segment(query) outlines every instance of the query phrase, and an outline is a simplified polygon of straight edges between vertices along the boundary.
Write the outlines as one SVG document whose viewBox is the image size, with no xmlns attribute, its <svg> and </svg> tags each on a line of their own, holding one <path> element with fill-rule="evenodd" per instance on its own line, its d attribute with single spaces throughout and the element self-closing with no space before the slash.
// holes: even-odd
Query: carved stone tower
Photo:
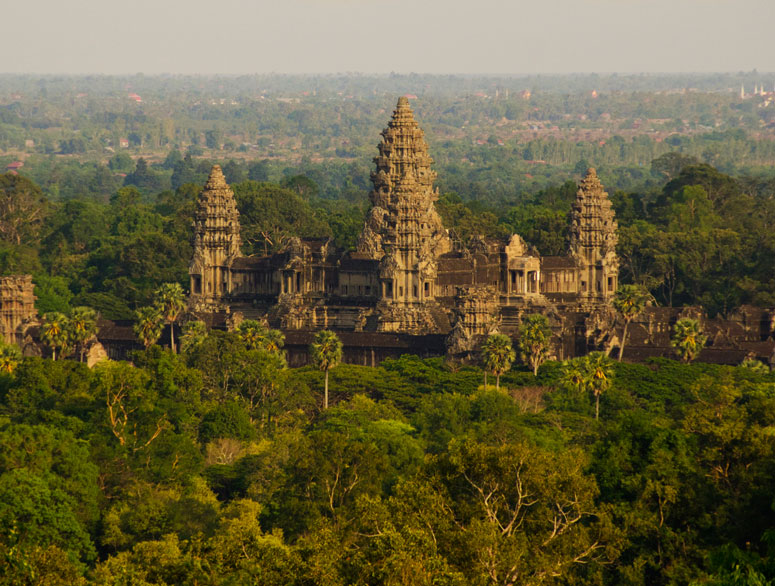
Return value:
<svg viewBox="0 0 775 586">
<path fill-rule="evenodd" d="M 191 304 L 194 309 L 202 311 L 219 309 L 224 296 L 230 293 L 232 287 L 230 268 L 232 261 L 240 255 L 240 235 L 239 215 L 233 193 L 227 183 L 219 165 L 214 165 L 198 201 L 193 224 L 194 230 L 193 242 L 194 254 L 190 268 Z"/>
<path fill-rule="evenodd" d="M 382 303 L 380 329 L 384 331 L 410 331 L 431 327 L 427 306 L 435 297 L 436 263 L 438 256 L 451 250 L 451 241 L 434 206 L 439 194 L 432 185 L 436 175 L 431 168 L 432 160 L 429 155 L 423 132 L 415 120 L 408 101 L 405 97 L 401 97 L 378 146 L 379 154 L 374 160 L 377 169 L 370 175 L 374 187 L 369 195 L 373 206 L 370 211 L 358 243 L 358 251 L 380 261 L 380 287 L 379 296 Z"/>
<path fill-rule="evenodd" d="M 595 169 L 590 168 L 580 184 L 571 214 L 569 253 L 577 260 L 581 268 L 579 288 L 580 298 L 589 301 L 607 301 L 612 298 L 618 286 L 618 273 L 619 265 L 615 250 L 617 242 L 617 224 L 610 200 L 597 176 Z"/>
</svg>

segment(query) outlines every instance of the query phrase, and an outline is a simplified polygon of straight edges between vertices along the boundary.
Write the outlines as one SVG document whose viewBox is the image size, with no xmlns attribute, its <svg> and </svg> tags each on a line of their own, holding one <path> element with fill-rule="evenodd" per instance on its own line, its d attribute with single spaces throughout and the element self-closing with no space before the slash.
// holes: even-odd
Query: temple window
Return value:
<svg viewBox="0 0 775 586">
<path fill-rule="evenodd" d="M 194 294 L 201 294 L 201 275 L 193 275 L 192 278 L 192 289 Z"/>
</svg>

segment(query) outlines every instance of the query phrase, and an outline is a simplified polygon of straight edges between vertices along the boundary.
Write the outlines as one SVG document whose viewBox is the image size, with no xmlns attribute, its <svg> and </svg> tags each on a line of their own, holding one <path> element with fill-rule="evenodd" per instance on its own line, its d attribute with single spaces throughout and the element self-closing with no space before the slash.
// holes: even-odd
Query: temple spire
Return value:
<svg viewBox="0 0 775 586">
<path fill-rule="evenodd" d="M 214 165 L 199 197 L 193 223 L 194 231 L 193 239 L 194 257 L 189 270 L 191 278 L 191 296 L 193 304 L 199 307 L 214 308 L 218 306 L 222 298 L 230 293 L 231 285 L 229 268 L 233 260 L 241 255 L 239 214 L 233 192 L 227 183 L 219 165 Z"/>
<path fill-rule="evenodd" d="M 376 169 L 371 175 L 373 186 L 370 196 L 372 205 L 358 243 L 358 251 L 380 262 L 379 298 L 392 309 L 382 312 L 378 328 L 382 331 L 409 331 L 413 329 L 422 329 L 430 318 L 426 306 L 435 299 L 436 259 L 451 249 L 451 242 L 434 205 L 438 195 L 433 186 L 436 175 L 431 166 L 433 162 L 428 153 L 428 146 L 406 97 L 400 97 L 386 129 L 381 133 L 382 139 L 378 146 L 379 154 L 374 159 Z"/>
<path fill-rule="evenodd" d="M 616 255 L 617 235 L 617 224 L 610 200 L 601 183 L 594 168 L 589 168 L 579 185 L 575 201 L 572 207 L 571 217 L 569 251 L 584 268 L 582 272 L 581 292 L 589 296 L 602 297 L 611 297 L 618 286 L 618 259 Z"/>
</svg>

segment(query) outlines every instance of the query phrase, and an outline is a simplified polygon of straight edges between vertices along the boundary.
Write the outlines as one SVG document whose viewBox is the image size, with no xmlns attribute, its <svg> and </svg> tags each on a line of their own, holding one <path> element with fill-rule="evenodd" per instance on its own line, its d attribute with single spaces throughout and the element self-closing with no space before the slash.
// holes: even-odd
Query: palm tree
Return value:
<svg viewBox="0 0 775 586">
<path fill-rule="evenodd" d="M 700 353 L 707 340 L 707 336 L 703 334 L 698 320 L 688 318 L 684 318 L 677 321 L 674 327 L 674 331 L 671 344 L 676 350 L 683 362 L 687 363 L 693 361 Z"/>
<path fill-rule="evenodd" d="M 261 344 L 263 349 L 268 352 L 274 354 L 280 354 L 285 341 L 284 336 L 281 331 L 274 329 L 266 329 L 265 332 L 264 337 Z"/>
<path fill-rule="evenodd" d="M 618 360 L 622 361 L 627 335 L 628 327 L 630 323 L 645 307 L 650 297 L 640 285 L 622 285 L 616 292 L 613 302 L 614 307 L 624 320 L 624 325 Z"/>
<path fill-rule="evenodd" d="M 143 343 L 146 349 L 147 349 L 158 340 L 162 332 L 162 322 L 164 317 L 160 312 L 158 306 L 147 306 L 136 311 L 137 320 L 134 326 L 134 332 Z"/>
<path fill-rule="evenodd" d="M 57 312 L 49 312 L 44 315 L 41 330 L 41 337 L 44 341 L 52 350 L 52 356 L 53 360 L 57 360 L 57 350 L 59 350 L 60 357 L 64 356 L 68 347 L 70 340 L 70 334 L 69 319 L 63 313 Z"/>
<path fill-rule="evenodd" d="M 321 330 L 315 337 L 315 341 L 311 344 L 310 349 L 311 358 L 316 367 L 325 372 L 324 393 L 324 409 L 328 409 L 329 399 L 328 387 L 329 379 L 329 370 L 337 365 L 342 360 L 342 344 L 339 338 L 334 332 L 327 330 Z"/>
<path fill-rule="evenodd" d="M 15 370 L 22 358 L 20 348 L 14 344 L 0 344 L 0 372 L 7 374 L 12 374 Z"/>
<path fill-rule="evenodd" d="M 182 286 L 178 283 L 165 283 L 155 291 L 155 303 L 164 319 L 170 326 L 170 343 L 173 354 L 176 352 L 174 337 L 174 325 L 186 306 L 185 299 L 185 295 Z"/>
<path fill-rule="evenodd" d="M 599 419 L 599 404 L 600 396 L 610 387 L 613 376 L 613 370 L 610 358 L 601 352 L 592 352 L 586 358 L 589 370 L 590 386 L 592 392 L 595 397 L 595 419 Z"/>
<path fill-rule="evenodd" d="M 519 339 L 518 344 L 522 360 L 530 365 L 533 371 L 535 377 L 540 366 L 547 358 L 549 351 L 552 332 L 550 327 L 548 318 L 540 314 L 533 314 L 525 317 L 520 326 L 519 331 Z"/>
<path fill-rule="evenodd" d="M 244 320 L 239 326 L 237 330 L 238 335 L 250 350 L 261 349 L 274 354 L 280 353 L 285 341 L 284 336 L 279 330 L 269 329 L 259 322 L 255 320 Z"/>
<path fill-rule="evenodd" d="M 599 398 L 610 386 L 613 375 L 612 362 L 603 352 L 594 352 L 586 356 L 568 360 L 563 366 L 561 384 L 585 393 L 591 392 L 595 398 L 595 419 L 599 418 Z"/>
<path fill-rule="evenodd" d="M 503 334 L 492 334 L 487 338 L 482 347 L 482 353 L 485 369 L 493 372 L 496 376 L 496 389 L 499 390 L 499 383 L 501 375 L 509 370 L 516 356 L 512 346 L 511 339 L 507 336 Z"/>
<path fill-rule="evenodd" d="M 183 333 L 181 340 L 181 352 L 185 353 L 197 347 L 207 336 L 207 329 L 206 325 L 203 321 L 195 320 L 185 323 L 182 329 Z"/>
<path fill-rule="evenodd" d="M 97 314 L 92 308 L 81 306 L 73 309 L 69 321 L 70 336 L 74 344 L 80 348 L 79 361 L 83 362 L 84 358 L 86 342 L 97 334 Z"/>
</svg>

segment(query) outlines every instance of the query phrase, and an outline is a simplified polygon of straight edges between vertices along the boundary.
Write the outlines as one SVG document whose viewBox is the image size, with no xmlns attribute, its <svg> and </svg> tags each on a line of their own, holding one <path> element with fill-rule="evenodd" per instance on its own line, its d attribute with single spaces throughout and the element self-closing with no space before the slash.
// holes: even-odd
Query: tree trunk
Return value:
<svg viewBox="0 0 775 586">
<path fill-rule="evenodd" d="M 176 350 L 174 336 L 174 323 L 170 321 L 170 337 L 171 347 L 173 354 L 176 354 Z"/>
<path fill-rule="evenodd" d="M 52 348 L 52 360 L 55 361 L 56 361 L 56 349 L 54 348 Z"/>
<path fill-rule="evenodd" d="M 484 389 L 486 392 L 487 388 L 487 371 L 485 368 L 484 373 Z"/>
<path fill-rule="evenodd" d="M 626 321 L 625 322 L 623 330 L 622 339 L 620 346 L 620 350 L 619 354 L 618 361 L 621 362 L 623 357 L 624 349 L 626 341 L 627 331 L 629 323 L 630 322 Z"/>
<path fill-rule="evenodd" d="M 533 369 L 534 377 L 537 377 L 537 373 L 540 365 L 539 364 L 537 360 L 533 362 Z"/>
<path fill-rule="evenodd" d="M 595 396 L 596 398 L 596 412 L 595 417 L 596 421 L 598 420 L 599 416 L 599 402 L 600 394 L 598 393 L 597 392 Z"/>
<path fill-rule="evenodd" d="M 325 371 L 324 394 L 324 409 L 327 409 L 329 404 L 329 394 L 328 390 L 329 376 L 329 372 L 327 368 Z"/>
<path fill-rule="evenodd" d="M 500 391 L 499 390 L 499 383 L 500 375 L 498 374 L 496 374 L 496 390 Z"/>
</svg>

